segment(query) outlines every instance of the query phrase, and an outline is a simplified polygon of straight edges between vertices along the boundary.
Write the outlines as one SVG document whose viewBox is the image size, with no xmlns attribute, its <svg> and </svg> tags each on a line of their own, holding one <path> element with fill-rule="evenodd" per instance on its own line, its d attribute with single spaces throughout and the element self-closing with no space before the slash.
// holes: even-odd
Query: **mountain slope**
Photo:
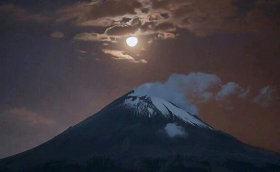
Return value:
<svg viewBox="0 0 280 172">
<path fill-rule="evenodd" d="M 196 116 L 184 111 L 175 105 L 164 100 L 144 95 L 142 96 L 134 96 L 131 92 L 113 102 L 99 112 L 67 130 L 49 141 L 29 151 L 7 158 L 0 161 L 0 171 L 78 171 L 170 171 L 186 170 L 203 171 L 242 171 L 251 170 L 256 171 L 279 170 L 280 158 L 279 154 L 251 147 L 242 143 L 229 135 L 214 129 Z"/>
</svg>

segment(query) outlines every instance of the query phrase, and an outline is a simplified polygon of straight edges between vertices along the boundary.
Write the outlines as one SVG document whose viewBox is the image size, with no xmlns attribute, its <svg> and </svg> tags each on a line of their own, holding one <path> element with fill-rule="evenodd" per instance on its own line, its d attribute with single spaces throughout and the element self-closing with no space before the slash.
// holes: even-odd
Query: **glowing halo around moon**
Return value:
<svg viewBox="0 0 280 172">
<path fill-rule="evenodd" d="M 138 41 L 137 37 L 128 37 L 126 40 L 127 45 L 131 47 L 133 47 L 137 45 Z"/>
</svg>

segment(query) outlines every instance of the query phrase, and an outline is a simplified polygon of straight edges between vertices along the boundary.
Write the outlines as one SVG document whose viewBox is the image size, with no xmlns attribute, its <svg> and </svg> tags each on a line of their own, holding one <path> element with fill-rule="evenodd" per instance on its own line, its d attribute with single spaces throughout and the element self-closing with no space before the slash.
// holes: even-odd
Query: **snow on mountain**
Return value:
<svg viewBox="0 0 280 172">
<path fill-rule="evenodd" d="M 133 89 L 133 92 L 129 95 L 134 96 L 139 96 L 139 97 L 143 96 L 156 97 L 165 100 L 174 104 L 184 111 L 189 112 L 193 115 L 198 115 L 198 109 L 186 99 L 186 96 L 180 92 L 177 91 L 161 83 L 157 82 L 158 83 L 147 83 Z"/>
<path fill-rule="evenodd" d="M 137 96 L 133 96 L 133 93 L 132 96 L 128 95 L 127 99 L 125 99 L 124 103 L 123 103 L 125 107 L 132 109 L 136 115 L 143 114 L 148 115 L 149 119 L 150 118 L 158 114 L 162 114 L 163 116 L 167 118 L 171 118 L 175 116 L 186 123 L 195 126 L 202 128 L 213 129 L 213 128 L 203 122 L 195 116 L 181 109 L 169 102 L 162 99 L 156 97 L 142 96 L 141 97 Z"/>
</svg>

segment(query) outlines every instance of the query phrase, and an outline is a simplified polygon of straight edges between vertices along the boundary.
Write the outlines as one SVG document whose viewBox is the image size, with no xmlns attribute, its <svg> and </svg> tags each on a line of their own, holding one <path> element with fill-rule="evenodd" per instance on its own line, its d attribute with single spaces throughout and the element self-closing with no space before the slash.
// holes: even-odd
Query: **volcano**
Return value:
<svg viewBox="0 0 280 172">
<path fill-rule="evenodd" d="M 110 172 L 127 171 L 131 172 L 154 171 L 162 172 L 181 171 L 199 171 L 203 172 L 218 171 L 224 172 L 229 171 L 280 171 L 280 154 L 250 146 L 239 141 L 235 138 L 223 132 L 219 131 L 202 121 L 199 117 L 184 110 L 171 102 L 155 97 L 144 95 L 135 95 L 133 91 L 116 100 L 97 113 L 93 115 L 43 144 L 28 151 L 0 160 L 0 172 L 7 172 L 98 172 Z"/>
</svg>

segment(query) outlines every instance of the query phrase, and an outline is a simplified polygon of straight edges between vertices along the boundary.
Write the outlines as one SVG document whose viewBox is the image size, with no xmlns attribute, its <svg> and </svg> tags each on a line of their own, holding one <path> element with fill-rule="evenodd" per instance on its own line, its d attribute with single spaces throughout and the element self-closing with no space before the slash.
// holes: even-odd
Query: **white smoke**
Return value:
<svg viewBox="0 0 280 172">
<path fill-rule="evenodd" d="M 257 104 L 258 104 L 264 108 L 267 108 L 271 106 L 272 102 L 276 101 L 280 98 L 274 93 L 276 93 L 276 89 L 270 86 L 265 86 L 267 87 L 263 87 L 260 91 L 258 95 L 254 97 L 253 102 Z"/>
<path fill-rule="evenodd" d="M 198 115 L 198 111 L 196 107 L 190 103 L 188 101 L 184 95 L 176 90 L 166 87 L 167 86 L 163 83 L 158 82 L 156 83 L 150 83 L 144 84 L 134 89 L 135 92 L 132 95 L 138 96 L 142 96 L 147 95 L 151 97 L 155 97 L 160 98 L 175 104 L 177 106 L 190 113 L 194 115 Z"/>
<path fill-rule="evenodd" d="M 177 74 L 171 75 L 166 82 L 162 83 L 161 82 L 149 83 L 144 84 L 134 89 L 135 92 L 133 94 L 137 96 L 141 96 L 148 95 L 148 96 L 161 98 L 174 104 L 186 111 L 194 115 L 198 115 L 198 110 L 194 105 L 190 103 L 190 100 L 195 101 L 199 103 L 205 103 L 210 101 L 214 101 L 218 102 L 223 101 L 230 96 L 235 96 L 238 98 L 244 98 L 248 96 L 250 92 L 250 86 L 246 89 L 243 88 L 236 83 L 232 82 L 223 85 L 221 80 L 218 76 L 214 74 L 210 74 L 199 72 L 193 72 L 187 75 Z M 229 98 L 226 102 L 230 102 Z"/>
<path fill-rule="evenodd" d="M 229 96 L 233 95 L 237 95 L 241 98 L 243 98 L 247 97 L 250 91 L 250 87 L 249 86 L 246 90 L 244 89 L 236 83 L 232 82 L 228 82 L 228 83 L 222 86 L 220 91 L 217 94 L 216 99 L 218 100 L 223 99 Z"/>
<path fill-rule="evenodd" d="M 166 128 L 164 128 L 168 136 L 172 138 L 176 136 L 183 136 L 185 135 L 185 131 L 183 127 L 179 126 L 175 123 L 169 123 L 164 127 Z"/>
</svg>

